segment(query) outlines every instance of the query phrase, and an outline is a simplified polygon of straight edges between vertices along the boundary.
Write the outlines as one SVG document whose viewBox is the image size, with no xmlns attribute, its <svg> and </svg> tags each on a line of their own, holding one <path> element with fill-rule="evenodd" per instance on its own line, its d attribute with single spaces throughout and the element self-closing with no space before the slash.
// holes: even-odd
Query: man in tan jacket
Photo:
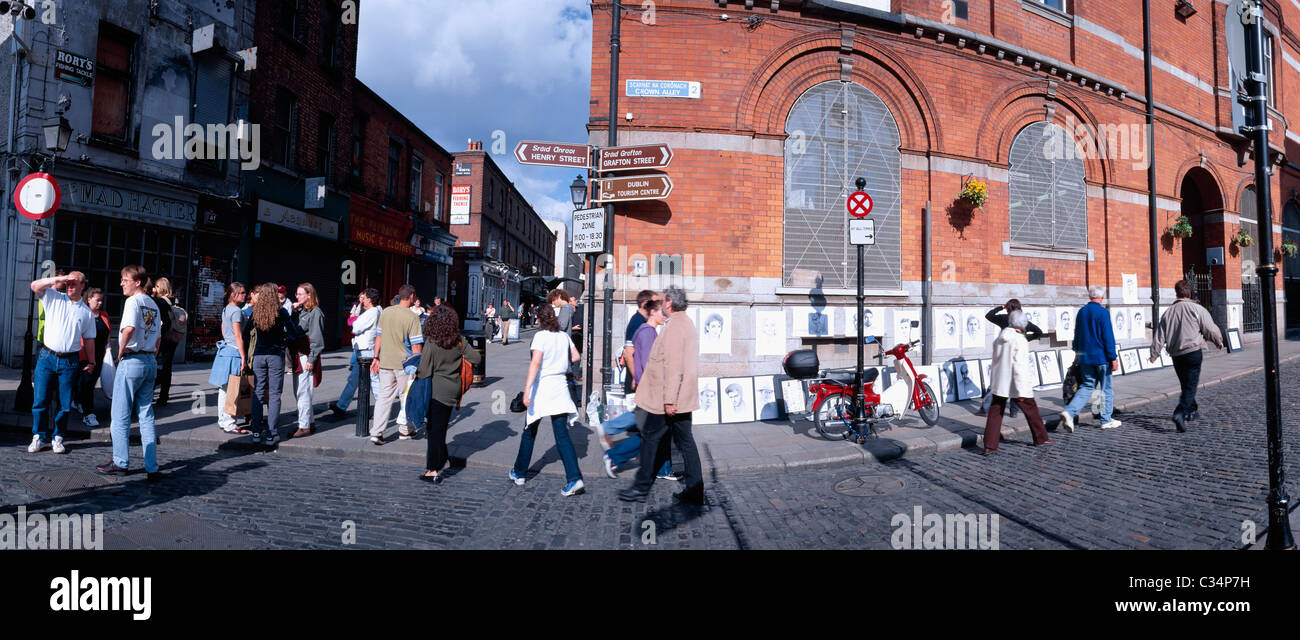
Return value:
<svg viewBox="0 0 1300 640">
<path fill-rule="evenodd" d="M 1220 349 L 1224 347 L 1222 335 L 1209 312 L 1202 305 L 1190 300 L 1191 284 L 1185 279 L 1175 283 L 1176 302 L 1166 310 L 1153 331 L 1150 361 L 1155 362 L 1161 350 L 1167 350 L 1173 360 L 1173 364 L 1181 386 L 1180 400 L 1172 418 L 1178 432 L 1185 432 L 1185 421 L 1195 419 L 1197 412 L 1196 396 L 1202 360 L 1202 349 L 1207 339 Z"/>
<path fill-rule="evenodd" d="M 670 446 L 665 436 L 670 435 L 684 458 L 683 491 L 673 497 L 684 504 L 699 506 L 704 504 L 702 467 L 691 429 L 691 413 L 699 407 L 697 376 L 699 349 L 697 330 L 685 312 L 688 305 L 684 290 L 671 286 L 664 294 L 663 308 L 669 317 L 660 336 L 655 340 L 636 392 L 636 419 L 642 438 L 639 466 L 633 486 L 618 493 L 620 500 L 644 503 L 656 478 L 655 472 L 670 455 Z"/>
</svg>

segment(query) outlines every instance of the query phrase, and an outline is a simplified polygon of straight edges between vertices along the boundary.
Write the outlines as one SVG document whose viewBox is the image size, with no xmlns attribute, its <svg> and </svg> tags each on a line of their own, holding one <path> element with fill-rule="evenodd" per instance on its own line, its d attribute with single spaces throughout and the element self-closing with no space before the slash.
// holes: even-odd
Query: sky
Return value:
<svg viewBox="0 0 1300 640">
<path fill-rule="evenodd" d="M 587 0 L 366 0 L 360 3 L 357 76 L 449 152 L 464 151 L 468 139 L 484 141 L 484 150 L 492 154 L 494 142 L 504 136 L 504 153 L 492 158 L 543 219 L 569 221 L 573 208 L 567 187 L 579 172 L 572 169 L 520 165 L 513 156 L 514 146 L 522 140 L 586 143 L 589 105 L 592 32 L 591 12 Z"/>
</svg>

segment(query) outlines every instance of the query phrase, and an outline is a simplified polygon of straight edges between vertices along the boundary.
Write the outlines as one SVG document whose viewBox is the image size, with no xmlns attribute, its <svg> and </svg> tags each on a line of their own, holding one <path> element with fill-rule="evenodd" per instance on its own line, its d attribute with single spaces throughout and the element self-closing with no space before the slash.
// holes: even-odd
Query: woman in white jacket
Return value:
<svg viewBox="0 0 1300 640">
<path fill-rule="evenodd" d="M 378 289 L 368 288 L 359 295 L 357 307 L 353 309 L 357 316 L 351 323 L 353 352 L 350 364 L 349 377 L 337 401 L 330 403 L 329 408 L 334 415 L 340 417 L 345 415 L 353 399 L 358 387 L 359 375 L 369 375 L 369 369 L 358 365 L 359 359 L 373 359 L 373 348 L 379 316 L 383 308 L 377 304 L 380 299 Z M 378 387 L 372 375 L 371 392 L 372 400 Z"/>
<path fill-rule="evenodd" d="M 1022 310 L 1015 310 L 1009 314 L 1007 327 L 1001 331 L 994 343 L 992 364 L 990 369 L 992 404 L 987 416 L 984 438 L 984 454 L 997 451 L 1003 417 L 1003 409 L 1009 398 L 1013 398 L 1027 419 L 1033 436 L 1034 446 L 1052 444 L 1034 399 L 1034 388 L 1037 376 L 1035 364 L 1030 353 L 1024 332 L 1029 323 L 1027 315 Z"/>
</svg>

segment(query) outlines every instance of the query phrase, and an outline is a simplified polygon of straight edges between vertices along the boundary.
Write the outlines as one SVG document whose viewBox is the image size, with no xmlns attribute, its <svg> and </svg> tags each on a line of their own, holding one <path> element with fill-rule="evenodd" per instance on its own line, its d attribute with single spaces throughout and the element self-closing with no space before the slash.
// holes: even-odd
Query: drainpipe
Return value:
<svg viewBox="0 0 1300 640">
<path fill-rule="evenodd" d="M 14 186 L 13 173 L 17 168 L 16 163 L 11 170 L 7 161 L 4 172 L 5 187 L 4 192 L 4 247 L 3 270 L 0 275 L 4 283 L 3 305 L 12 310 L 17 306 L 13 298 L 17 255 L 21 242 L 18 237 L 19 223 L 16 210 L 12 202 L 12 191 Z M 14 33 L 10 40 L 13 63 L 11 67 L 9 128 L 6 160 L 17 160 L 17 122 L 19 102 L 18 93 L 18 74 L 26 57 L 20 55 L 20 49 L 17 41 L 21 34 L 22 20 L 14 20 Z M 13 336 L 13 316 L 11 312 L 3 314 L 3 320 L 0 324 L 0 335 Z M 13 343 L 11 338 L 3 343 L 1 352 L 6 363 L 12 359 Z"/>
<path fill-rule="evenodd" d="M 1150 0 L 1143 0 L 1144 56 L 1146 111 L 1147 152 L 1148 212 L 1150 231 L 1151 307 L 1150 317 L 1154 327 L 1159 321 L 1159 302 L 1160 296 L 1158 243 L 1160 234 L 1158 228 L 1156 177 L 1154 153 L 1154 100 L 1152 84 L 1152 58 L 1150 24 Z"/>
<path fill-rule="evenodd" d="M 932 305 L 931 296 L 932 276 L 931 263 L 932 259 L 931 226 L 931 204 L 928 199 L 924 210 L 923 223 L 924 234 L 923 253 L 922 308 L 923 340 L 923 364 L 927 365 L 932 364 L 933 357 L 932 332 Z"/>
</svg>

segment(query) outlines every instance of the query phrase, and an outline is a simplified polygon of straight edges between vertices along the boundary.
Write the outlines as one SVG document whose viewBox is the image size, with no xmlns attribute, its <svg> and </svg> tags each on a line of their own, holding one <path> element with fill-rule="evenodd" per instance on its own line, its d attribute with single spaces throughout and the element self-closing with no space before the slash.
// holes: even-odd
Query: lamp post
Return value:
<svg viewBox="0 0 1300 640">
<path fill-rule="evenodd" d="M 20 383 L 15 393 L 14 410 L 20 412 L 30 411 L 34 402 L 32 359 L 32 352 L 34 339 L 32 331 L 32 322 L 35 315 L 35 295 L 32 291 L 29 298 L 29 307 L 24 338 L 24 351 L 23 368 Z M 44 173 L 47 167 L 51 170 L 58 153 L 65 152 L 71 138 L 72 128 L 60 110 L 56 120 L 43 126 L 45 149 L 51 153 L 48 157 L 42 156 L 40 171 Z M 33 259 L 32 281 L 37 280 L 40 252 L 40 240 L 35 240 Z"/>
</svg>

